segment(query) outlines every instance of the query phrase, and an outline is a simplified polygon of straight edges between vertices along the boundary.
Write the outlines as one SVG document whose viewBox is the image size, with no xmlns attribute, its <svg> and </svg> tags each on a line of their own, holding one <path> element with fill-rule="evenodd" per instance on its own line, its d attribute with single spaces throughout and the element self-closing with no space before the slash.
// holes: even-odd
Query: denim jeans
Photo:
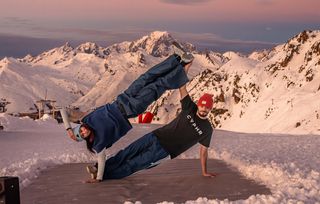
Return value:
<svg viewBox="0 0 320 204">
<path fill-rule="evenodd" d="M 183 67 L 177 59 L 175 55 L 172 55 L 165 60 L 151 68 L 137 79 L 122 93 L 118 96 L 116 100 L 123 105 L 126 112 L 128 118 L 135 117 L 144 112 L 151 103 L 155 101 L 167 90 L 176 89 L 187 83 L 188 79 Z"/>
<path fill-rule="evenodd" d="M 169 156 L 169 155 L 161 146 L 156 136 L 152 132 L 145 135 L 132 143 L 124 149 L 120 151 L 114 156 L 106 160 L 106 164 L 103 179 L 120 179 L 128 176 L 140 170 L 148 168 L 155 166 L 159 160 L 163 159 Z"/>
</svg>

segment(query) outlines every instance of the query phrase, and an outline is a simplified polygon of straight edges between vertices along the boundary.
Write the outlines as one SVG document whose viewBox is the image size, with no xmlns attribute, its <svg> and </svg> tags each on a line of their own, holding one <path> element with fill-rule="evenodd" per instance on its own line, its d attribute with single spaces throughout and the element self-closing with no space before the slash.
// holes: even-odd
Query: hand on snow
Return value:
<svg viewBox="0 0 320 204">
<path fill-rule="evenodd" d="M 88 179 L 90 180 L 86 180 L 85 183 L 97 183 L 101 182 L 101 180 L 93 179 Z"/>
<path fill-rule="evenodd" d="M 204 177 L 208 177 L 212 178 L 218 175 L 217 173 L 204 173 L 202 174 Z"/>
<path fill-rule="evenodd" d="M 73 132 L 72 129 L 68 129 L 67 132 L 69 137 L 75 141 L 77 141 L 76 137 Z"/>
</svg>

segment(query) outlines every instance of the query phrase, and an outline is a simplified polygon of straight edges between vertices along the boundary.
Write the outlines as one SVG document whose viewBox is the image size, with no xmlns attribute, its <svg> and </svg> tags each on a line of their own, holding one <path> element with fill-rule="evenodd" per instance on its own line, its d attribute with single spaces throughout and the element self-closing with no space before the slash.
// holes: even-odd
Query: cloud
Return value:
<svg viewBox="0 0 320 204">
<path fill-rule="evenodd" d="M 176 33 L 172 33 L 172 34 L 177 40 L 189 42 L 196 46 L 198 50 L 212 50 L 216 52 L 220 52 L 233 51 L 241 52 L 247 54 L 257 50 L 265 49 L 269 49 L 274 47 L 279 44 L 275 43 L 274 43 L 259 41 L 251 41 L 236 39 L 227 39 L 219 36 L 215 34 L 209 33 L 195 34 L 197 33 L 186 33 L 174 32 Z"/>
<path fill-rule="evenodd" d="M 118 31 L 114 29 L 110 30 L 92 29 L 74 28 L 55 28 L 41 27 L 33 27 L 31 31 L 41 33 L 46 33 L 46 37 L 53 37 L 67 40 L 71 39 L 84 42 L 86 41 L 95 42 L 103 46 L 121 42 L 134 40 L 141 37 L 142 33 L 146 35 L 151 31 L 145 30 L 134 30 L 134 29 Z"/>
<path fill-rule="evenodd" d="M 6 26 L 32 26 L 34 25 L 31 20 L 18 17 L 14 17 L 13 16 L 9 17 L 5 17 L 0 20 L 1 25 Z"/>
<path fill-rule="evenodd" d="M 27 55 L 27 54 L 36 55 L 47 50 L 63 45 L 65 43 L 63 40 L 59 40 L 40 38 L 35 38 L 23 36 L 14 35 L 10 34 L 4 34 L 0 33 L 0 61 L 4 56 L 11 57 L 23 57 Z"/>
<path fill-rule="evenodd" d="M 49 33 L 48 37 L 44 38 L 36 37 L 30 37 L 7 34 L 0 34 L 0 55 L 0 59 L 5 56 L 22 57 L 26 56 L 28 54 L 37 55 L 44 51 L 61 46 L 68 41 L 74 46 L 78 45 L 85 42 L 94 42 L 103 47 L 109 46 L 115 43 L 120 43 L 120 42 L 137 40 L 146 35 L 148 35 L 154 30 L 143 29 L 113 30 L 75 29 L 65 28 L 55 29 L 51 28 L 37 27 L 36 30 L 41 32 L 45 31 Z M 248 41 L 237 39 L 227 39 L 212 33 L 199 33 L 169 32 L 172 36 L 180 42 L 189 42 L 196 46 L 197 49 L 201 51 L 206 50 L 211 50 L 217 52 L 235 51 L 244 53 L 246 54 L 256 50 L 267 49 L 274 48 L 277 44 L 273 43 L 258 41 Z M 64 36 L 61 35 L 63 32 Z"/>
<path fill-rule="evenodd" d="M 210 1 L 212 0 L 159 0 L 162 2 L 170 4 L 186 5 L 189 5 L 202 4 Z"/>
<path fill-rule="evenodd" d="M 274 0 L 256 0 L 257 3 L 260 4 L 266 5 L 269 4 L 273 4 L 274 2 Z"/>
<path fill-rule="evenodd" d="M 36 26 L 36 24 L 34 24 L 34 22 L 28 19 L 18 17 L 10 16 L 12 17 L 8 17 L 0 18 L 0 32 L 5 33 L 17 33 L 19 34 L 28 32 L 32 28 Z"/>
</svg>

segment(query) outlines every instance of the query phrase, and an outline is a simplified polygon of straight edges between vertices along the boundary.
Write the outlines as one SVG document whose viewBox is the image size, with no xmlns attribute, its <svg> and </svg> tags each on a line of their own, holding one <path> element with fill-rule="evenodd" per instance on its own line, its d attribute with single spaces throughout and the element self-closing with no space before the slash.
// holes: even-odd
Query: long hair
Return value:
<svg viewBox="0 0 320 204">
<path fill-rule="evenodd" d="M 95 153 L 93 150 L 93 146 L 94 140 L 90 141 L 90 140 L 92 137 L 93 135 L 94 137 L 94 133 L 92 128 L 86 124 L 82 124 L 81 126 L 85 127 L 85 128 L 90 130 L 90 135 L 87 137 L 83 139 L 87 142 L 86 143 L 87 148 L 91 153 Z"/>
</svg>

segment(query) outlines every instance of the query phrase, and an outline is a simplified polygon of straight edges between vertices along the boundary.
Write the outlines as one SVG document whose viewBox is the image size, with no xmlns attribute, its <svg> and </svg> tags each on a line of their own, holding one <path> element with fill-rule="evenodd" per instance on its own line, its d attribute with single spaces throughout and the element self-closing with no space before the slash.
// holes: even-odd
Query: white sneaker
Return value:
<svg viewBox="0 0 320 204">
<path fill-rule="evenodd" d="M 89 166 L 86 166 L 86 169 L 87 171 L 90 175 L 92 179 L 96 179 L 97 177 L 97 171 L 98 171 L 96 167 L 91 165 L 87 165 Z"/>
<path fill-rule="evenodd" d="M 185 51 L 185 50 L 178 42 L 174 41 L 172 42 L 174 53 L 177 54 L 179 56 L 180 56 L 182 62 L 185 62 L 183 63 L 187 64 L 193 61 L 194 57 L 190 52 Z"/>
<path fill-rule="evenodd" d="M 68 115 L 70 121 L 76 123 L 78 123 L 84 116 L 88 114 L 88 112 L 83 112 L 78 109 L 66 108 L 66 111 Z"/>
</svg>

